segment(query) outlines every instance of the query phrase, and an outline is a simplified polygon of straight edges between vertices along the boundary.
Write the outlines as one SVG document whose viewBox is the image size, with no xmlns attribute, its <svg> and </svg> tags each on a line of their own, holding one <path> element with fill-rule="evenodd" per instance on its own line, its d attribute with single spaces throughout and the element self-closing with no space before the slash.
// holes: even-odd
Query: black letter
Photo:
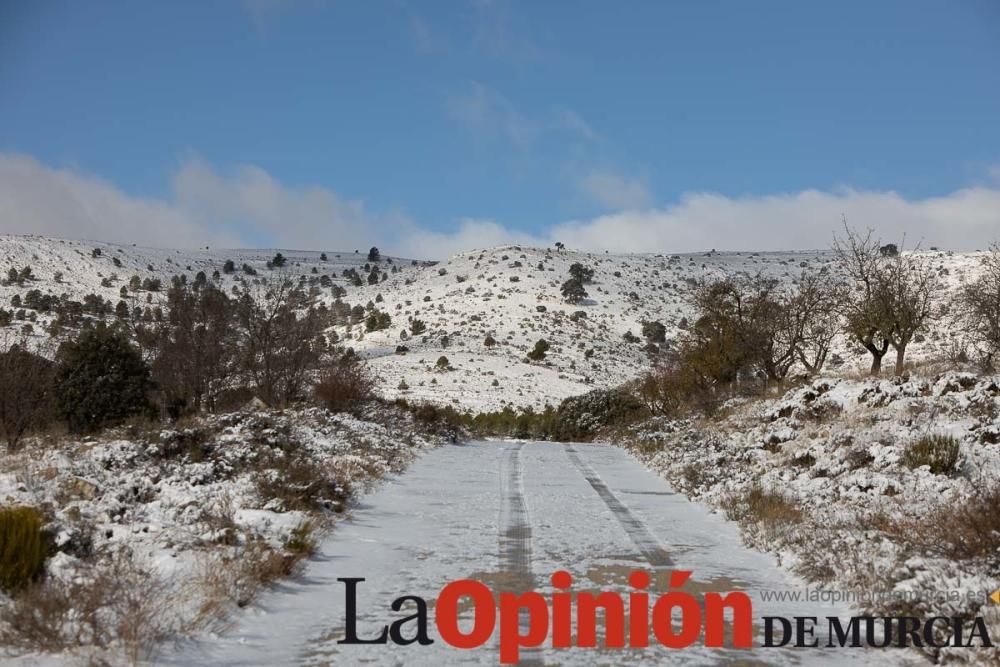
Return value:
<svg viewBox="0 0 1000 667">
<path fill-rule="evenodd" d="M 843 628 L 838 617 L 827 617 L 829 624 L 828 628 L 834 632 L 829 634 L 827 647 L 834 647 L 834 635 L 836 635 L 837 641 L 840 647 L 844 647 L 846 642 L 849 631 L 851 635 L 850 647 L 861 647 L 860 634 L 860 627 L 858 617 L 852 617 L 848 622 L 847 630 Z"/>
<path fill-rule="evenodd" d="M 814 637 L 815 631 L 814 627 L 818 618 L 815 617 L 796 617 L 796 647 L 818 647 L 818 640 Z M 811 637 L 811 643 L 805 644 L 806 636 Z"/>
<path fill-rule="evenodd" d="M 899 620 L 899 627 L 897 641 L 897 646 L 901 648 L 907 647 L 908 642 L 912 642 L 915 647 L 923 647 L 919 632 L 921 625 L 920 619 L 913 617 L 901 617 Z"/>
<path fill-rule="evenodd" d="M 776 617 L 764 616 L 765 627 L 764 631 L 765 639 L 764 647 L 783 647 L 791 640 L 791 622 L 782 617 Z M 773 621 L 778 621 L 782 627 L 782 635 L 781 642 L 777 644 L 773 643 Z"/>
<path fill-rule="evenodd" d="M 418 642 L 422 645 L 432 644 L 433 640 L 427 637 L 427 605 L 425 600 L 416 596 L 404 596 L 394 600 L 391 606 L 393 611 L 399 611 L 406 601 L 414 601 L 418 607 L 416 613 L 393 622 L 390 629 L 390 638 L 395 644 L 406 645 Z M 413 638 L 407 639 L 402 636 L 402 629 L 404 624 L 412 620 L 417 620 L 417 632 Z"/>
<path fill-rule="evenodd" d="M 924 641 L 927 647 L 940 648 L 949 646 L 951 641 L 950 634 L 945 635 L 944 643 L 938 643 L 934 631 L 934 623 L 940 621 L 945 621 L 946 632 L 950 633 L 951 628 L 950 625 L 950 619 L 946 617 L 933 617 L 926 622 L 924 626 L 923 633 Z"/>
<path fill-rule="evenodd" d="M 378 638 L 371 640 L 362 640 L 357 637 L 357 584 L 366 580 L 363 578 L 338 578 L 339 582 L 344 582 L 346 587 L 345 608 L 346 623 L 345 628 L 345 639 L 338 640 L 337 644 L 386 644 L 388 628 L 384 626 Z"/>
<path fill-rule="evenodd" d="M 965 646 L 972 646 L 972 640 L 977 637 L 981 639 L 979 646 L 982 647 L 993 647 L 993 645 L 983 618 L 978 616 L 974 618 L 973 623 L 972 631 L 969 637 L 969 642 Z"/>
</svg>

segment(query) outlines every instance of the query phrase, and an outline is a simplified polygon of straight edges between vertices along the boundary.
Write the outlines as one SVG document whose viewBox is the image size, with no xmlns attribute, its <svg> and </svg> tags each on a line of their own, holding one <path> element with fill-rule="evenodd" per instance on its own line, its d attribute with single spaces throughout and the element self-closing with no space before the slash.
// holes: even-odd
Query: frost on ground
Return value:
<svg viewBox="0 0 1000 667">
<path fill-rule="evenodd" d="M 463 252 L 438 263 L 382 256 L 378 262 L 368 262 L 364 251 L 280 250 L 287 261 L 281 272 L 305 285 L 320 303 L 363 309 L 360 318 L 334 327 L 340 342 L 367 358 L 382 380 L 378 391 L 385 397 L 446 404 L 476 412 L 498 411 L 506 406 L 540 408 L 596 388 L 614 388 L 648 371 L 653 352 L 642 333 L 644 322 L 660 322 L 665 328 L 667 349 L 678 337 L 691 317 L 690 296 L 697 281 L 743 272 L 793 282 L 806 270 L 834 275 L 839 269 L 830 251 L 774 252 L 710 252 L 683 254 L 611 254 L 522 246 L 503 246 Z M 160 305 L 173 276 L 182 274 L 192 283 L 199 272 L 228 294 L 237 281 L 269 276 L 276 270 L 268 265 L 277 250 L 171 250 L 38 237 L 0 236 L 0 271 L 31 269 L 31 278 L 0 283 L 0 307 L 14 315 L 10 327 L 31 326 L 36 337 L 45 338 L 55 315 L 28 305 L 28 292 L 38 291 L 31 304 L 45 303 L 39 295 L 76 302 L 74 311 L 89 312 L 99 296 L 113 310 L 122 298 L 130 308 Z M 911 361 L 946 357 L 958 345 L 962 332 L 947 312 L 957 290 L 980 272 L 978 253 L 923 250 L 943 286 L 934 300 L 942 318 L 929 333 L 917 337 L 906 351 Z M 584 285 L 588 296 L 576 304 L 567 303 L 559 290 L 575 262 L 594 270 L 592 281 Z M 868 364 L 867 352 L 838 337 L 828 366 L 837 370 L 860 369 Z M 544 358 L 533 361 L 525 356 L 541 338 L 551 346 Z M 369 331 L 365 321 L 369 307 L 390 318 Z M 147 280 L 160 281 L 157 290 L 148 289 Z M 379 269 L 374 283 L 368 270 Z M 226 261 L 232 262 L 232 273 L 225 272 Z M 443 355 L 448 365 L 436 365 Z"/>
<path fill-rule="evenodd" d="M 813 584 L 842 595 L 858 610 L 878 615 L 929 617 L 940 616 L 985 617 L 992 638 L 1000 637 L 1000 608 L 987 598 L 1000 584 L 1000 377 L 978 377 L 969 373 L 947 372 L 938 376 L 884 379 L 816 379 L 781 396 L 726 407 L 714 420 L 654 420 L 632 426 L 618 436 L 621 442 L 686 495 L 720 509 L 740 524 L 747 544 L 777 554 L 784 564 Z M 995 664 L 997 649 L 943 649 L 931 655 L 944 663 Z"/>
<path fill-rule="evenodd" d="M 161 640 L 195 631 L 211 631 L 224 627 L 232 611 L 250 603 L 261 587 L 295 572 L 300 561 L 311 553 L 318 537 L 350 509 L 350 499 L 387 474 L 400 472 L 416 455 L 452 434 L 428 432 L 406 414 L 386 406 L 371 406 L 362 419 L 309 407 L 284 411 L 248 411 L 204 417 L 173 429 L 148 430 L 144 427 L 122 427 L 96 438 L 33 443 L 19 453 L 4 457 L 0 471 L 0 502 L 41 509 L 56 550 L 48 561 L 46 582 L 13 600 L 0 596 L 0 642 L 13 654 L 56 652 L 117 664 L 151 658 Z"/>
</svg>

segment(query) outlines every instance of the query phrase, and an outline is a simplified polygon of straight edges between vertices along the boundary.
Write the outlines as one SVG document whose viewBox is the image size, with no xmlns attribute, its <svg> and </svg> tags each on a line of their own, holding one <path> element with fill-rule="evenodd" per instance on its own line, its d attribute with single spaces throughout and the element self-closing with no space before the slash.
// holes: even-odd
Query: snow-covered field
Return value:
<svg viewBox="0 0 1000 667">
<path fill-rule="evenodd" d="M 434 627 L 432 602 L 446 583 L 468 577 L 505 591 L 527 586 L 548 596 L 554 591 L 548 579 L 557 570 L 567 570 L 574 578 L 573 591 L 628 593 L 627 575 L 635 569 L 665 573 L 668 568 L 694 569 L 686 590 L 697 596 L 707 592 L 745 591 L 752 597 L 755 615 L 832 615 L 846 612 L 842 605 L 765 601 L 763 593 L 801 589 L 803 582 L 779 569 L 771 558 L 741 546 L 735 526 L 683 498 L 621 450 L 603 445 L 526 442 L 474 442 L 462 445 L 446 445 L 426 455 L 405 474 L 368 497 L 357 517 L 340 525 L 336 538 L 324 544 L 307 577 L 269 593 L 226 634 L 185 642 L 163 657 L 164 664 L 259 665 L 496 665 L 498 633 L 481 649 L 460 650 L 443 643 Z M 896 656 L 855 651 L 802 650 L 666 649 L 653 639 L 649 649 L 553 649 L 548 646 L 522 653 L 523 664 L 608 665 L 659 664 L 892 664 Z M 410 606 L 394 614 L 389 606 L 399 595 L 417 595 L 431 602 L 430 645 L 338 645 L 345 632 L 344 586 L 337 578 L 365 577 L 359 586 L 358 632 L 365 639 L 377 634 L 378 627 L 414 611 Z M 621 502 L 617 506 L 595 492 L 593 479 Z M 656 590 L 665 591 L 665 581 L 657 578 Z M 468 628 L 471 608 L 461 615 Z"/>
<path fill-rule="evenodd" d="M 741 524 L 745 541 L 753 547 L 773 552 L 783 565 L 821 587 L 849 596 L 854 607 L 881 615 L 985 617 L 992 637 L 1000 636 L 1000 606 L 988 599 L 1000 586 L 995 534 L 998 502 L 976 502 L 985 495 L 995 498 L 1000 485 L 1000 377 L 978 377 L 968 373 L 948 372 L 937 376 L 887 379 L 817 379 L 782 396 L 734 406 L 717 419 L 696 421 L 656 419 L 630 427 L 620 437 L 623 444 L 687 496 L 725 511 Z M 933 471 L 926 465 L 911 467 L 906 460 L 907 447 L 926 435 L 954 436 L 959 446 L 954 471 Z M 944 649 L 935 657 L 956 663 L 995 664 L 998 650 Z M 757 512 L 750 510 L 749 493 L 780 500 Z"/>
<path fill-rule="evenodd" d="M 358 575 L 381 579 L 377 601 L 396 591 L 430 595 L 445 579 L 517 568 L 516 576 L 544 576 L 560 565 L 596 584 L 621 587 L 621 569 L 664 553 L 712 581 L 721 578 L 749 591 L 800 588 L 802 581 L 776 568 L 770 558 L 741 547 L 733 525 L 674 494 L 674 490 L 731 514 L 749 547 L 767 551 L 806 580 L 842 591 L 959 591 L 962 602 L 889 609 L 922 615 L 983 613 L 1000 637 L 1000 616 L 971 602 L 1000 580 L 981 562 L 944 558 L 904 532 L 949 503 L 961 505 L 979 488 L 995 488 L 1000 474 L 1000 380 L 953 373 L 903 379 L 855 379 L 869 357 L 840 338 L 826 374 L 784 396 L 729 405 L 715 420 L 646 422 L 618 435 L 623 443 L 672 486 L 642 471 L 618 449 L 584 446 L 474 444 L 434 452 L 357 507 L 356 521 L 341 522 L 302 577 L 283 584 L 237 621 L 235 631 L 212 638 L 226 618 L 205 604 L 247 605 L 254 597 L 242 579 L 272 575 L 237 568 L 249 553 L 257 567 L 267 567 L 271 555 L 306 551 L 297 531 L 307 522 L 340 515 L 352 483 L 360 493 L 386 474 L 394 475 L 442 437 L 423 431 L 411 416 L 388 406 L 359 420 L 308 407 L 216 415 L 164 430 L 127 427 L 82 441 L 57 433 L 1 460 L 0 503 L 45 507 L 56 535 L 56 553 L 47 564 L 51 577 L 77 581 L 91 554 L 123 553 L 155 574 L 178 618 L 166 621 L 165 635 L 194 634 L 201 638 L 168 655 L 173 663 L 303 660 L 309 664 L 337 663 L 343 656 L 332 641 L 339 601 L 329 582 L 356 565 Z M 124 286 L 129 306 L 162 304 L 171 276 L 203 274 L 228 292 L 242 279 L 281 274 L 305 283 L 318 303 L 347 305 L 377 308 L 392 318 L 385 330 L 337 324 L 336 337 L 366 358 L 378 376 L 381 396 L 443 404 L 474 412 L 546 404 L 637 378 L 652 363 L 640 331 L 647 320 L 665 324 L 668 342 L 683 328 L 694 283 L 703 277 L 758 271 L 792 282 L 803 269 L 837 271 L 828 251 L 618 255 L 511 246 L 466 252 L 440 262 L 381 257 L 377 282 L 368 284 L 367 250 L 281 250 L 288 263 L 280 270 L 267 266 L 278 250 L 164 250 L 47 238 L 3 236 L 0 240 L 1 273 L 31 267 L 30 278 L 0 283 L 0 307 L 14 312 L 12 331 L 27 331 L 42 347 L 52 315 L 23 306 L 30 291 L 83 302 L 90 293 L 117 304 Z M 977 254 L 926 250 L 943 284 L 935 299 L 935 322 L 907 350 L 911 362 L 946 360 L 963 334 L 948 311 L 957 290 L 978 272 Z M 960 442 L 960 466 L 948 475 L 903 465 L 906 446 L 927 433 L 955 436 Z M 760 521 L 739 508 L 750 492 L 778 493 L 787 503 L 781 522 Z M 559 291 L 576 261 L 595 270 L 586 301 L 567 305 Z M 592 468 L 643 528 L 630 531 L 587 476 Z M 323 511 L 306 511 L 286 491 L 304 483 Z M 504 522 L 514 534 L 532 528 L 530 553 L 498 536 Z M 344 486 L 311 488 L 310 465 Z M 531 362 L 525 355 L 542 338 L 551 346 L 544 360 Z M 419 661 L 461 660 L 437 647 L 420 654 Z M 133 277 L 160 280 L 164 289 L 132 289 Z M 385 653 L 376 662 L 412 664 L 396 653 Z M 201 615 L 213 622 L 185 628 L 182 619 Z M 494 663 L 496 654 L 484 651 L 467 659 Z M 365 281 L 357 286 L 343 274 L 353 268 Z M 694 655 L 691 663 L 708 664 L 721 656 Z M 517 458 L 520 481 L 504 478 Z M 557 659 L 592 663 L 591 653 Z M 971 654 L 945 651 L 942 656 L 962 661 Z M 290 455 L 302 466 L 281 464 Z"/>
<path fill-rule="evenodd" d="M 107 660 L 111 664 L 130 663 L 129 650 L 137 650 L 141 659 L 155 656 L 158 640 L 193 631 L 224 628 L 231 613 L 251 602 L 260 588 L 297 571 L 299 558 L 308 557 L 313 544 L 351 511 L 348 502 L 370 488 L 386 475 L 401 472 L 419 453 L 448 438 L 422 429 L 409 416 L 387 407 L 372 407 L 363 419 L 312 408 L 281 411 L 249 411 L 209 416 L 172 429 L 122 427 L 98 437 L 33 442 L 19 452 L 0 457 L 0 502 L 4 506 L 29 506 L 44 512 L 55 552 L 47 561 L 47 589 L 54 595 L 21 606 L 0 622 L 0 635 L 25 657 L 16 664 L 34 664 L 36 649 L 62 654 L 58 664 Z M 134 630 L 136 646 L 123 645 L 121 627 L 130 614 L 143 619 Z M 34 634 L 19 626 L 27 613 L 46 629 Z M 107 580 L 137 599 L 117 599 L 114 591 L 100 590 Z M 91 604 L 101 613 L 100 622 L 88 627 L 84 610 Z M 13 603 L 0 593 L 0 610 Z M 66 591 L 70 600 L 57 599 Z"/>
<path fill-rule="evenodd" d="M 280 250 L 288 261 L 283 271 L 317 289 L 317 301 L 332 304 L 334 287 L 347 290 L 342 300 L 351 306 L 372 304 L 392 317 L 388 329 L 366 333 L 363 325 L 336 327 L 343 342 L 369 358 L 380 377 L 383 396 L 432 401 L 474 411 L 496 410 L 506 405 L 539 407 L 600 387 L 613 387 L 639 375 L 650 363 L 640 331 L 645 320 L 665 324 L 668 339 L 675 337 L 686 314 L 693 280 L 735 272 L 764 273 L 791 282 L 805 269 L 837 271 L 830 252 L 713 252 L 679 255 L 580 253 L 569 250 L 509 246 L 464 252 L 439 263 L 386 257 L 378 264 L 386 280 L 356 287 L 341 274 L 352 267 L 366 279 L 367 250 Z M 93 292 L 116 304 L 131 277 L 160 279 L 166 289 L 172 276 L 184 273 L 190 282 L 200 270 L 228 291 L 241 276 L 244 263 L 263 276 L 274 273 L 266 265 L 278 250 L 167 250 L 36 237 L 0 236 L 0 269 L 31 267 L 35 278 L 22 285 L 0 285 L 0 307 L 10 308 L 10 299 L 33 289 L 78 300 Z M 946 312 L 956 289 L 978 272 L 977 254 L 926 250 L 944 285 L 936 298 L 940 317 L 931 334 L 917 337 L 908 350 L 909 360 L 944 357 L 960 333 Z M 594 269 L 594 283 L 586 285 L 589 297 L 579 305 L 566 304 L 559 291 L 575 261 Z M 834 349 L 837 373 L 859 370 L 867 364 L 866 353 L 840 339 Z M 525 354 L 543 337 L 552 347 L 543 362 L 528 361 Z M 139 291 L 139 305 L 161 301 L 163 293 Z M 417 318 L 427 326 L 423 334 L 410 335 L 410 323 Z M 48 316 L 39 314 L 33 328 L 39 337 Z M 437 369 L 436 362 L 444 354 L 452 370 Z M 237 267 L 232 275 L 221 271 L 227 259 Z M 491 348 L 483 344 L 488 335 L 498 343 Z M 637 337 L 640 342 L 626 342 L 626 331 Z M 323 276 L 329 276 L 331 287 L 321 287 Z"/>
</svg>

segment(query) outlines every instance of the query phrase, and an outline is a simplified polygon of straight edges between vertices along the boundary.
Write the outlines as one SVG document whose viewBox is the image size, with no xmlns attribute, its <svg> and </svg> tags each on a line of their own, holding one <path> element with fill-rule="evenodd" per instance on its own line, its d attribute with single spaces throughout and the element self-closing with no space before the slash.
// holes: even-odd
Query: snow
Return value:
<svg viewBox="0 0 1000 667">
<path fill-rule="evenodd" d="M 530 574 L 540 592 L 551 594 L 548 576 L 562 568 L 574 576 L 574 590 L 627 592 L 626 576 L 634 569 L 653 571 L 615 516 L 569 459 L 563 444 L 539 443 L 481 442 L 443 446 L 423 456 L 405 475 L 392 480 L 368 497 L 352 519 L 341 524 L 334 538 L 324 543 L 305 576 L 284 584 L 262 598 L 225 634 L 185 642 L 162 660 L 167 665 L 208 664 L 218 665 L 327 664 L 419 665 L 498 664 L 496 637 L 482 649 L 462 651 L 443 644 L 430 623 L 433 646 L 364 646 L 336 644 L 344 628 L 344 588 L 337 578 L 364 577 L 359 589 L 359 628 L 364 637 L 403 614 L 393 614 L 388 607 L 397 596 L 412 594 L 432 601 L 448 581 L 469 577 L 503 588 L 506 569 L 499 545 L 505 535 L 503 470 L 505 449 L 519 445 L 523 497 L 530 519 Z M 668 552 L 678 568 L 694 569 L 692 590 L 745 591 L 753 598 L 755 615 L 835 615 L 846 610 L 832 603 L 765 602 L 760 592 L 801 589 L 804 583 L 779 568 L 770 556 L 744 548 L 733 524 L 684 498 L 618 448 L 577 443 L 575 450 Z M 701 664 L 760 659 L 772 664 L 863 664 L 859 652 L 785 651 L 752 652 L 695 648 L 672 652 L 654 642 L 652 648 L 615 651 L 539 649 L 530 656 L 547 664 L 621 664 L 671 660 L 671 664 Z"/>
<path fill-rule="evenodd" d="M 380 391 L 385 397 L 436 402 L 478 412 L 500 409 L 507 405 L 540 407 L 597 388 L 611 388 L 640 375 L 651 363 L 643 344 L 625 342 L 626 331 L 641 338 L 642 322 L 655 320 L 665 324 L 668 340 L 677 338 L 683 318 L 691 314 L 688 299 L 694 280 L 740 272 L 764 274 L 792 282 L 804 268 L 837 272 L 831 252 L 710 252 L 679 255 L 589 253 L 522 246 L 504 246 L 460 253 L 440 263 L 385 257 L 378 265 L 388 278 L 378 284 L 355 287 L 340 275 L 346 267 L 363 271 L 367 253 L 326 250 L 328 261 L 320 261 L 321 250 L 279 250 L 288 260 L 285 273 L 311 284 L 326 274 L 335 287 L 346 289 L 345 303 L 364 306 L 370 302 L 393 319 L 389 329 L 365 333 L 363 325 L 336 327 L 342 341 L 367 357 L 380 376 Z M 199 270 L 210 276 L 231 258 L 238 269 L 233 275 L 221 274 L 217 283 L 229 292 L 245 263 L 263 275 L 273 272 L 265 266 L 279 249 L 242 250 L 208 249 L 181 251 L 37 237 L 0 236 L 0 269 L 31 267 L 36 278 L 22 286 L 0 284 L 0 305 L 7 308 L 12 296 L 34 289 L 79 300 L 91 292 L 117 303 L 120 289 L 132 275 L 160 278 L 166 288 L 172 275 L 185 273 L 190 281 Z M 956 290 L 979 272 L 979 253 L 923 251 L 938 271 L 943 287 L 935 300 L 942 319 L 925 339 L 912 342 L 908 354 L 913 361 L 943 358 L 962 333 L 946 312 Z M 595 269 L 594 283 L 586 285 L 589 296 L 582 304 L 566 304 L 558 291 L 575 261 Z M 867 353 L 840 339 L 832 352 L 845 362 L 834 371 L 846 375 L 866 367 Z M 545 359 L 534 363 L 524 356 L 541 337 L 553 346 Z M 417 336 L 409 335 L 409 322 L 415 318 L 424 321 L 428 330 Z M 163 293 L 139 292 L 139 305 L 163 299 Z M 319 300 L 330 305 L 335 300 L 330 289 L 319 288 Z M 47 315 L 36 314 L 35 334 L 40 340 Z M 438 371 L 436 361 L 445 354 L 454 370 Z M 499 343 L 490 349 L 482 343 L 489 334 Z M 54 281 L 55 272 L 62 272 L 62 282 Z M 400 344 L 410 351 L 397 355 Z"/>
<path fill-rule="evenodd" d="M 985 616 L 992 636 L 1000 636 L 1000 615 L 986 598 L 997 586 L 995 563 L 953 559 L 921 553 L 917 534 L 947 505 L 951 512 L 962 512 L 962 502 L 979 491 L 993 488 L 1000 474 L 1000 447 L 993 435 L 1000 424 L 1000 391 L 996 377 L 981 377 L 949 371 L 938 376 L 864 380 L 818 379 L 775 398 L 747 402 L 719 420 L 697 423 L 656 419 L 632 426 L 619 436 L 621 443 L 687 495 L 711 507 L 724 508 L 754 487 L 779 493 L 802 511 L 801 521 L 776 528 L 752 521 L 742 525 L 745 544 L 772 552 L 786 566 L 828 588 L 857 593 L 912 590 L 919 595 L 919 609 L 908 608 L 918 616 Z M 933 474 L 927 466 L 909 469 L 902 458 L 907 445 L 927 434 L 952 435 L 959 440 L 959 459 L 954 474 Z M 973 662 L 986 656 L 963 650 L 944 650 L 941 659 Z M 866 611 L 881 614 L 893 612 L 892 602 L 874 601 Z M 887 533 L 878 527 L 888 521 L 910 526 L 912 531 Z M 816 409 L 824 404 L 839 406 L 834 410 Z M 946 593 L 958 599 L 940 599 Z"/>
<path fill-rule="evenodd" d="M 831 584 L 838 587 L 978 591 L 992 583 L 983 571 L 931 558 L 911 558 L 900 545 L 851 523 L 881 511 L 896 519 L 921 517 L 939 503 L 967 498 L 977 479 L 994 481 L 1000 473 L 999 379 L 952 372 L 900 379 L 856 379 L 868 364 L 868 354 L 838 337 L 826 376 L 770 400 L 732 405 L 732 414 L 716 424 L 651 419 L 621 437 L 655 474 L 644 472 L 617 448 L 576 445 L 584 458 L 661 543 L 705 581 L 727 577 L 752 591 L 803 586 L 787 569 L 821 569 L 842 564 L 846 552 L 857 562 Z M 356 287 L 341 276 L 344 269 L 364 270 L 366 252 L 283 249 L 285 274 L 316 287 L 318 301 L 330 305 L 336 297 L 317 282 L 327 275 L 351 306 L 370 303 L 393 318 L 389 329 L 365 333 L 363 325 L 334 327 L 341 341 L 369 359 L 384 397 L 445 404 L 472 411 L 545 405 L 598 388 L 612 388 L 640 375 L 652 362 L 643 343 L 626 342 L 626 332 L 640 337 L 643 321 L 663 322 L 670 342 L 680 334 L 694 280 L 739 272 L 763 273 L 791 282 L 804 267 L 836 272 L 830 252 L 711 252 L 680 255 L 587 253 L 521 246 L 466 251 L 440 263 L 382 257 L 383 282 Z M 328 416 L 317 410 L 251 411 L 211 418 L 211 460 L 178 457 L 175 446 L 187 436 L 182 429 L 142 435 L 125 431 L 7 456 L 0 467 L 0 502 L 49 507 L 59 552 L 48 563 L 52 576 L 73 577 L 90 534 L 96 551 L 132 550 L 166 575 L 183 580 L 197 565 L 195 551 L 228 538 L 224 529 L 204 521 L 206 515 L 231 515 L 240 531 L 279 545 L 307 516 L 273 499 L 260 498 L 245 468 L 258 450 L 290 437 L 317 461 L 334 462 L 368 492 L 368 482 L 399 471 L 440 439 L 426 434 L 402 443 L 398 434 L 417 431 L 412 421 Z M 227 635 L 184 644 L 172 663 L 211 658 L 230 663 L 296 656 L 317 664 L 338 660 L 329 636 L 340 614 L 335 577 L 349 571 L 377 580 L 364 604 L 382 607 L 398 592 L 431 594 L 457 572 L 494 576 L 500 501 L 497 479 L 502 443 L 474 443 L 430 452 L 408 472 L 363 499 L 351 520 L 339 522 L 303 577 L 279 585 Z M 204 272 L 228 293 L 246 264 L 264 276 L 277 249 L 162 249 L 27 236 L 0 236 L 0 270 L 30 266 L 34 277 L 22 285 L 0 282 L 0 308 L 33 289 L 79 301 L 92 292 L 116 304 L 131 275 L 162 280 Z M 532 570 L 543 578 L 557 566 L 620 588 L 619 570 L 637 564 L 629 537 L 559 446 L 527 442 L 521 452 L 524 491 L 533 526 Z M 979 254 L 924 250 L 944 285 L 936 297 L 934 327 L 908 348 L 908 360 L 929 363 L 945 359 L 964 334 L 949 310 L 957 290 L 977 274 Z M 742 535 L 710 509 L 756 485 L 781 490 L 805 511 L 808 521 L 801 530 L 744 526 Z M 960 471 L 951 477 L 904 467 L 904 445 L 925 432 L 950 433 L 961 440 Z M 558 291 L 575 261 L 595 269 L 587 301 L 565 304 Z M 27 309 L 10 331 L 32 324 L 32 340 L 44 350 L 51 315 Z M 496 662 L 492 652 L 456 655 L 428 648 L 425 660 Z M 542 337 L 552 345 L 543 361 L 529 361 L 525 355 Z M 162 304 L 164 291 L 129 295 L 140 306 Z M 929 607 L 929 611 L 973 613 L 979 608 L 967 605 Z M 399 652 L 372 655 L 376 664 L 398 664 Z M 559 654 L 558 660 L 591 662 L 592 654 Z M 211 277 L 228 260 L 235 262 L 236 274 Z M 409 335 L 412 319 L 426 323 L 425 333 Z M 46 664 L 49 659 L 26 656 L 17 664 Z M 709 662 L 719 657 L 694 654 L 691 662 Z M 993 614 L 991 630 L 1000 637 L 1000 618 Z M 448 356 L 449 369 L 436 368 L 441 355 Z M 329 513 L 344 510 L 331 499 Z"/>
</svg>

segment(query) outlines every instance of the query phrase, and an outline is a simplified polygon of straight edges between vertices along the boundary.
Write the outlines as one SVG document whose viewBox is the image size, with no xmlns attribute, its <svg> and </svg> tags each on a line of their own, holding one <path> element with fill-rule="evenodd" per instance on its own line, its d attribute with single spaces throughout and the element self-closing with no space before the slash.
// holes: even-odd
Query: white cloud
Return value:
<svg viewBox="0 0 1000 667">
<path fill-rule="evenodd" d="M 591 198 L 609 209 L 641 209 L 649 206 L 651 198 L 645 183 L 638 179 L 630 179 L 610 171 L 592 171 L 581 178 L 578 183 L 578 187 Z"/>
<path fill-rule="evenodd" d="M 451 115 L 455 119 L 479 141 L 502 139 L 521 149 L 526 149 L 533 143 L 539 132 L 538 125 L 520 113 L 506 97 L 484 84 L 472 81 L 465 91 L 451 95 L 448 100 L 448 109 Z"/>
<path fill-rule="evenodd" d="M 554 114 L 556 126 L 565 130 L 575 133 L 588 140 L 597 140 L 599 136 L 589 123 L 579 114 L 571 109 L 565 108 L 561 108 L 556 110 Z"/>
<path fill-rule="evenodd" d="M 420 16 L 414 13 L 409 16 L 408 25 L 414 48 L 419 53 L 428 53 L 434 49 L 435 45 L 435 40 L 429 24 Z"/>
<path fill-rule="evenodd" d="M 183 161 L 172 177 L 172 194 L 167 200 L 131 196 L 110 183 L 79 170 L 52 168 L 24 155 L 0 154 L 0 233 L 26 233 L 133 243 L 167 247 L 278 245 L 289 247 L 310 247 L 319 242 L 338 249 L 360 247 L 399 222 L 399 215 L 369 213 L 362 202 L 345 199 L 323 187 L 294 188 L 280 183 L 260 168 L 243 165 L 224 175 L 196 157 Z"/>
<path fill-rule="evenodd" d="M 89 239 L 139 243 L 156 246 L 237 245 L 239 236 L 220 226 L 206 226 L 172 203 L 156 199 L 128 196 L 109 182 L 76 170 L 51 168 L 28 156 L 0 154 L 0 233 L 29 233 Z"/>
<path fill-rule="evenodd" d="M 519 244 L 530 246 L 545 246 L 551 244 L 545 238 L 509 229 L 493 221 L 473 219 L 462 219 L 455 231 L 441 232 L 428 230 L 413 226 L 404 229 L 400 239 L 400 247 L 404 249 L 403 255 L 421 258 L 443 258 L 465 250 L 502 245 Z"/>
<path fill-rule="evenodd" d="M 388 252 L 422 258 L 442 258 L 462 250 L 501 244 L 549 245 L 558 240 L 573 248 L 596 251 L 679 252 L 715 248 L 733 250 L 803 249 L 827 247 L 844 214 L 855 227 L 873 227 L 884 240 L 898 241 L 905 233 L 907 242 L 958 249 L 982 248 L 1000 237 L 1000 187 L 969 187 L 938 197 L 908 200 L 896 193 L 845 189 L 833 192 L 810 190 L 787 194 L 733 198 L 711 193 L 690 193 L 671 206 L 625 210 L 589 219 L 559 223 L 532 233 L 515 230 L 490 220 L 462 219 L 450 230 L 428 230 L 400 213 L 371 211 L 361 201 L 345 198 L 322 186 L 291 187 L 256 166 L 240 166 L 224 174 L 197 157 L 184 160 L 173 175 L 170 196 L 162 199 L 129 195 L 107 181 L 75 169 L 52 168 L 29 156 L 0 153 L 0 233 L 37 234 L 168 247 L 219 247 L 276 246 L 289 248 L 347 250 L 375 245 Z"/>
<path fill-rule="evenodd" d="M 893 192 L 859 191 L 848 189 L 832 192 L 809 190 L 788 194 L 733 198 L 711 193 L 694 193 L 683 196 L 677 204 L 668 207 L 615 213 L 592 219 L 559 224 L 551 229 L 550 238 L 563 240 L 572 247 L 618 251 L 647 252 L 693 251 L 714 248 L 721 250 L 811 249 L 828 247 L 843 215 L 857 228 L 874 228 L 881 239 L 897 241 L 905 237 L 908 245 L 919 243 L 957 249 L 981 248 L 1000 237 L 1000 189 L 975 187 L 958 190 L 945 196 L 908 200 Z"/>
<path fill-rule="evenodd" d="M 513 11 L 512 3 L 507 0 L 478 0 L 474 5 L 476 17 L 476 24 L 472 34 L 472 43 L 474 48 L 499 60 L 522 65 L 542 60 L 545 56 L 541 47 L 533 40 L 528 31 L 528 27 L 517 13 Z"/>
<path fill-rule="evenodd" d="M 594 141 L 600 137 L 580 114 L 566 107 L 555 107 L 541 112 L 529 114 L 523 112 L 500 92 L 480 82 L 472 81 L 462 90 L 451 94 L 447 100 L 447 108 L 451 117 L 457 121 L 478 141 L 502 140 L 521 150 L 527 150 L 544 135 L 562 134 L 562 139 L 567 139 L 567 134 L 579 139 Z"/>
</svg>

